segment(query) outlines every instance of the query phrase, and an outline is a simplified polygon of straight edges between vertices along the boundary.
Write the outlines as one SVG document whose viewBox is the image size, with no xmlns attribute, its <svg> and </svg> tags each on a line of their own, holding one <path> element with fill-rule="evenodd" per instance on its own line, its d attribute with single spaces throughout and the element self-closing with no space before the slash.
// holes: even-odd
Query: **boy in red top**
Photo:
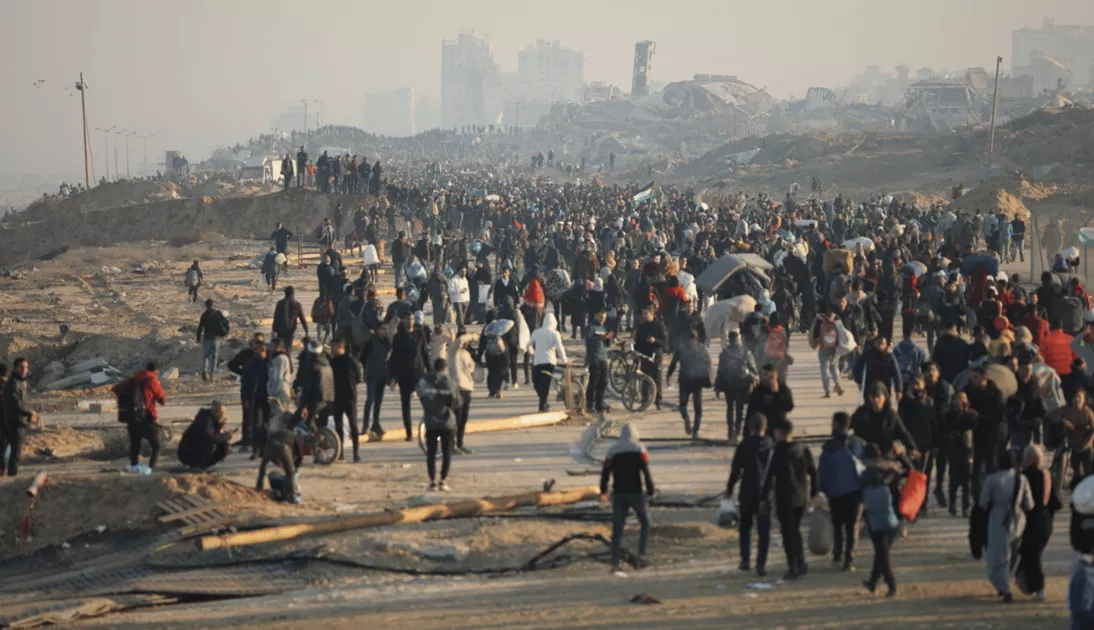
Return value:
<svg viewBox="0 0 1094 630">
<path fill-rule="evenodd" d="M 1054 369 L 1061 378 L 1070 374 L 1072 369 L 1072 363 L 1076 356 L 1072 351 L 1070 347 L 1073 337 L 1062 330 L 1057 323 L 1053 323 L 1049 332 L 1038 346 L 1045 363 Z"/>
<path fill-rule="evenodd" d="M 148 465 L 150 469 L 155 467 L 161 447 L 157 405 L 166 405 L 166 396 L 157 375 L 157 366 L 153 363 L 148 363 L 144 369 L 137 372 L 133 377 L 116 385 L 113 390 L 119 401 L 119 419 L 126 421 L 130 444 L 130 463 L 129 472 L 138 472 L 141 442 L 146 440 L 151 448 L 151 454 Z M 136 387 L 143 395 L 138 400 Z"/>
</svg>

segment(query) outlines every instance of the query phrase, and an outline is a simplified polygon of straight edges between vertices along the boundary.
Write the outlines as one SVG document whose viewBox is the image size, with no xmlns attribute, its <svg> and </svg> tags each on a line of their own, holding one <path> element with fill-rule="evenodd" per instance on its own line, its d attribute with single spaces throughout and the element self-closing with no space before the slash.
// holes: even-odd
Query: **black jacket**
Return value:
<svg viewBox="0 0 1094 630">
<path fill-rule="evenodd" d="M 932 357 L 939 367 L 942 379 L 952 384 L 961 372 L 968 368 L 970 353 L 969 344 L 958 336 L 945 333 L 938 338 Z"/>
<path fill-rule="evenodd" d="M 286 333 L 295 332 L 298 321 L 306 334 L 308 330 L 307 323 L 304 316 L 303 308 L 299 302 L 292 298 L 287 297 L 278 301 L 275 307 L 272 328 L 275 334 L 283 332 Z"/>
<path fill-rule="evenodd" d="M 852 429 L 854 434 L 869 444 L 876 444 L 884 455 L 891 451 L 894 442 L 898 440 L 909 450 L 918 450 L 916 442 L 897 414 L 888 404 L 879 412 L 874 412 L 868 403 L 860 407 L 852 415 Z"/>
<path fill-rule="evenodd" d="M 979 417 L 974 433 L 975 441 L 988 440 L 1001 440 L 1005 442 L 1008 430 L 1006 415 L 1006 401 L 1001 391 L 993 382 L 987 381 L 983 389 L 974 387 L 971 383 L 963 389 L 969 401 L 969 406 L 977 412 Z"/>
<path fill-rule="evenodd" d="M 737 482 L 742 483 L 738 497 L 740 505 L 746 505 L 759 501 L 761 497 L 764 473 L 774 448 L 774 444 L 770 437 L 756 435 L 749 435 L 736 448 L 731 466 L 731 472 L 727 487 L 727 496 L 732 494 Z"/>
<path fill-rule="evenodd" d="M 778 392 L 773 392 L 762 384 L 754 388 L 750 394 L 746 416 L 748 418 L 757 413 L 763 414 L 767 419 L 768 433 L 770 434 L 777 428 L 785 426 L 788 419 L 788 413 L 794 409 L 794 403 L 791 389 L 785 383 L 780 382 Z"/>
<path fill-rule="evenodd" d="M 225 318 L 223 314 L 219 311 L 214 309 L 206 309 L 202 314 L 199 320 L 197 332 L 197 341 L 208 340 L 214 340 L 221 337 L 221 328 L 222 322 Z"/>
<path fill-rule="evenodd" d="M 392 244 L 391 251 L 391 255 L 393 263 L 405 263 L 409 258 L 411 252 L 411 248 L 409 244 L 404 242 L 400 239 L 398 239 Z"/>
<path fill-rule="evenodd" d="M 28 402 L 28 384 L 26 380 L 11 375 L 5 384 L 3 390 L 3 416 L 4 428 L 25 428 L 29 426 L 32 411 Z"/>
<path fill-rule="evenodd" d="M 764 486 L 763 496 L 767 496 L 773 488 L 775 493 L 775 505 L 781 509 L 806 507 L 810 499 L 818 494 L 819 490 L 817 469 L 810 450 L 799 442 L 785 442 L 776 445 Z"/>
<path fill-rule="evenodd" d="M 403 330 L 398 331 L 392 341 L 392 349 L 388 362 L 388 371 L 391 378 L 401 381 L 408 381 L 413 384 L 426 373 L 429 362 L 428 348 L 424 336 L 419 330 L 411 332 Z"/>
<path fill-rule="evenodd" d="M 646 495 L 653 495 L 655 490 L 653 482 L 648 466 L 648 457 L 646 453 L 627 452 L 617 454 L 604 462 L 600 483 L 600 492 L 606 495 L 609 478 L 613 479 L 612 489 L 615 494 L 641 494 L 643 490 L 643 478 L 645 482 Z"/>
<path fill-rule="evenodd" d="M 924 452 L 937 446 L 940 431 L 939 420 L 934 403 L 930 396 L 926 396 L 921 400 L 914 399 L 909 390 L 908 394 L 902 397 L 898 407 L 898 411 L 902 422 L 914 441 L 918 448 Z"/>
<path fill-rule="evenodd" d="M 335 401 L 340 403 L 345 402 L 352 404 L 357 401 L 357 385 L 363 382 L 363 367 L 358 359 L 349 354 L 331 357 L 330 364 L 334 379 L 334 389 Z"/>
<path fill-rule="evenodd" d="M 178 459 L 185 464 L 195 465 L 206 461 L 219 445 L 230 441 L 232 436 L 229 432 L 219 432 L 216 421 L 210 410 L 202 408 L 198 413 L 193 421 L 185 431 L 181 437 L 178 449 Z"/>
<path fill-rule="evenodd" d="M 276 252 L 281 253 L 287 252 L 289 242 L 293 236 L 293 233 L 287 229 L 283 228 L 273 231 L 271 239 L 275 241 L 275 248 Z"/>
</svg>

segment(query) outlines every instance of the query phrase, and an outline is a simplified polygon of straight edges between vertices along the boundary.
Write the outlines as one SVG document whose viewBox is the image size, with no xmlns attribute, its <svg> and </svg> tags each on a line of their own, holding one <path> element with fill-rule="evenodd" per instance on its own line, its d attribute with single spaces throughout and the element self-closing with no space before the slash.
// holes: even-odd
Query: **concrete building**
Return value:
<svg viewBox="0 0 1094 630">
<path fill-rule="evenodd" d="M 1029 27 L 1016 30 L 1012 32 L 1012 74 L 1034 76 L 1036 90 L 1057 89 L 1059 81 L 1071 79 L 1078 86 L 1094 81 L 1094 26 L 1056 25 L 1054 19 L 1045 17 L 1041 28 Z"/>
<path fill-rule="evenodd" d="M 404 137 L 416 134 L 415 94 L 412 88 L 401 88 L 387 91 L 370 93 L 366 95 L 364 122 L 363 129 L 380 135 Z"/>
<path fill-rule="evenodd" d="M 441 99 L 441 111 L 442 125 L 447 128 L 458 127 L 465 125 L 485 125 L 495 122 L 498 110 L 496 93 L 498 78 L 498 68 L 494 61 L 492 45 L 488 40 L 476 37 L 472 32 L 462 33 L 454 40 L 442 40 Z"/>
<path fill-rule="evenodd" d="M 582 52 L 570 50 L 562 47 L 559 41 L 549 42 L 538 40 L 535 45 L 519 52 L 517 78 L 523 101 L 552 103 L 561 102 L 580 102 L 583 96 L 584 74 L 584 56 Z"/>
<path fill-rule="evenodd" d="M 655 42 L 644 40 L 636 43 L 632 80 L 632 84 L 631 97 L 643 97 L 649 95 L 650 79 L 652 58 L 655 51 Z"/>
<path fill-rule="evenodd" d="M 421 133 L 441 126 L 441 105 L 439 100 L 429 96 L 421 95 L 417 95 L 415 100 L 414 107 L 415 129 L 416 133 Z"/>
</svg>

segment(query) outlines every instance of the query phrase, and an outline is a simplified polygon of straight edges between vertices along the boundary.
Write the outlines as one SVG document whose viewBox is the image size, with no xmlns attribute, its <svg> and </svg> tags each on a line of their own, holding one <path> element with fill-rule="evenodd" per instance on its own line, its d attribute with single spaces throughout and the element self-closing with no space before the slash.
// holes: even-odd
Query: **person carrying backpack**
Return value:
<svg viewBox="0 0 1094 630">
<path fill-rule="evenodd" d="M 897 586 L 891 564 L 891 548 L 899 531 L 899 521 L 896 514 L 891 489 L 893 480 L 898 476 L 897 465 L 882 458 L 880 447 L 872 443 L 867 449 L 868 460 L 861 479 L 863 509 L 867 526 L 875 552 L 870 577 L 862 583 L 871 594 L 875 591 L 879 580 L 884 579 L 888 589 L 886 597 L 896 596 Z"/>
<path fill-rule="evenodd" d="M 752 354 L 740 342 L 740 335 L 736 330 L 728 334 L 728 343 L 719 356 L 715 390 L 725 393 L 727 407 L 726 420 L 730 442 L 736 443 L 744 427 L 744 412 L 753 388 L 759 380 L 759 373 Z"/>
<path fill-rule="evenodd" d="M 223 313 L 215 309 L 213 299 L 207 299 L 205 303 L 206 309 L 202 314 L 197 327 L 197 342 L 203 344 L 202 373 L 203 380 L 210 380 L 215 374 L 218 362 L 219 340 L 230 333 L 230 325 Z"/>
<path fill-rule="evenodd" d="M 188 292 L 189 302 L 196 303 L 198 299 L 198 287 L 203 283 L 203 274 L 200 268 L 199 261 L 194 260 L 191 266 L 187 271 L 185 277 L 185 282 Z"/>
<path fill-rule="evenodd" d="M 818 465 L 819 487 L 828 499 L 833 528 L 834 549 L 833 562 L 838 565 L 842 564 L 842 571 L 854 571 L 855 528 L 861 511 L 862 499 L 859 476 L 864 468 L 862 461 L 865 455 L 866 442 L 852 435 L 850 428 L 851 422 L 850 415 L 839 411 L 832 418 L 832 437 L 824 444 Z"/>
<path fill-rule="evenodd" d="M 919 374 L 922 366 L 928 359 L 925 351 L 917 345 L 913 338 L 914 324 L 910 319 L 904 319 L 902 327 L 903 338 L 901 342 L 895 346 L 892 353 L 900 370 L 902 382 L 907 385 L 914 376 Z"/>
<path fill-rule="evenodd" d="M 157 375 L 157 367 L 155 363 L 148 363 L 144 370 L 138 371 L 133 377 L 114 386 L 113 391 L 118 400 L 118 419 L 127 425 L 127 430 L 130 443 L 130 464 L 126 472 L 140 472 L 139 460 L 142 441 L 147 441 L 152 449 L 148 464 L 149 471 L 156 466 L 161 447 L 157 405 L 166 405 L 166 396 Z"/>
<path fill-rule="evenodd" d="M 817 350 L 820 367 L 822 385 L 824 390 L 824 398 L 830 398 L 833 387 L 837 395 L 842 396 L 844 392 L 839 382 L 839 358 L 837 351 L 839 344 L 839 329 L 840 321 L 838 315 L 834 311 L 817 316 L 809 335 L 810 346 Z"/>
<path fill-rule="evenodd" d="M 487 384 L 489 397 L 498 399 L 502 397 L 502 385 L 509 370 L 509 354 L 504 335 L 488 334 L 484 332 L 480 338 L 480 347 L 478 353 L 479 360 L 485 360 L 487 371 Z M 488 312 L 487 317 L 487 326 L 494 320 L 493 312 Z"/>
<path fill-rule="evenodd" d="M 768 322 L 768 328 L 764 344 L 764 363 L 776 366 L 781 379 L 785 380 L 788 367 L 793 362 L 788 352 L 790 332 L 780 322 L 779 315 L 776 311 L 770 315 Z"/>
</svg>

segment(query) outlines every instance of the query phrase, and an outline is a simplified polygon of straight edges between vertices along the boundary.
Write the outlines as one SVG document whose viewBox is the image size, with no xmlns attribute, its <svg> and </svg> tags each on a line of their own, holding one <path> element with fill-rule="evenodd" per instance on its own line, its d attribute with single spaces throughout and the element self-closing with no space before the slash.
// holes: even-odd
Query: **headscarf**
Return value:
<svg viewBox="0 0 1094 630">
<path fill-rule="evenodd" d="M 638 430 L 633 425 L 628 423 L 623 426 L 617 441 L 612 445 L 606 457 L 610 459 L 616 455 L 626 453 L 631 453 L 646 454 L 646 449 L 640 440 Z"/>
<path fill-rule="evenodd" d="M 1044 452 L 1041 446 L 1036 444 L 1031 444 L 1024 449 L 1022 459 L 1022 464 L 1020 470 L 1024 471 L 1030 469 L 1038 470 L 1043 474 L 1044 478 L 1042 504 L 1047 506 L 1051 496 L 1051 477 L 1048 471 L 1043 469 L 1044 459 Z"/>
</svg>

